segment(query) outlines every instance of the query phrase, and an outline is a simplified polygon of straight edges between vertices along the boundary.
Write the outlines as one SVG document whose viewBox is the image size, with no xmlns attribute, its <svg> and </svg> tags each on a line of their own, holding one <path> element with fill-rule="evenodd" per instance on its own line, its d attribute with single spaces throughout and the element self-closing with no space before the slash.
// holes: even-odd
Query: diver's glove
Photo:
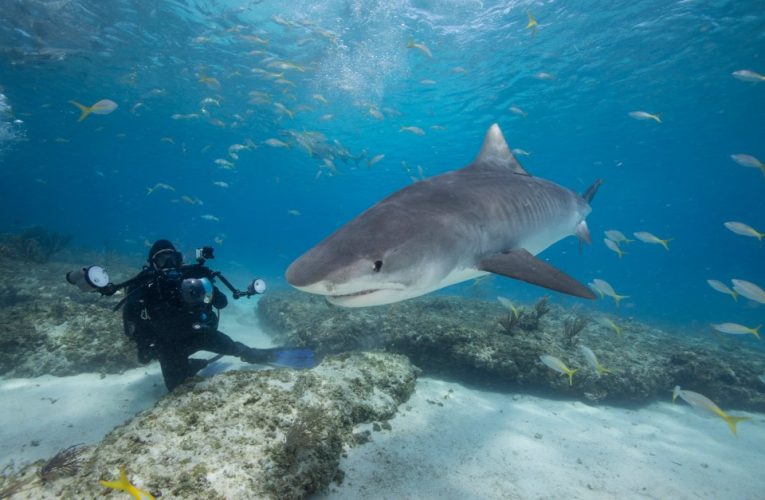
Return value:
<svg viewBox="0 0 765 500">
<path fill-rule="evenodd" d="M 111 296 L 115 294 L 118 290 L 117 286 L 111 282 L 106 285 L 102 287 L 96 289 L 101 295 L 106 296 Z"/>
<path fill-rule="evenodd" d="M 289 367 L 297 369 L 311 368 L 316 364 L 313 351 L 308 349 L 291 349 L 279 347 L 266 349 L 248 348 L 241 353 L 240 358 L 243 361 L 249 363 L 265 363 Z"/>
</svg>

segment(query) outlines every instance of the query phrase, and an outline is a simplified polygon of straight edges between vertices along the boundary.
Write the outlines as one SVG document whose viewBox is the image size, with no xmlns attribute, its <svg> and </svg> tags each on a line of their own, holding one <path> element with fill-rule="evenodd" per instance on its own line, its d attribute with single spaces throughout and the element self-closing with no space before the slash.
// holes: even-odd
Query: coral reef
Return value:
<svg viewBox="0 0 765 500">
<path fill-rule="evenodd" d="M 322 352 L 379 348 L 406 355 L 418 366 L 430 373 L 462 378 L 468 382 L 562 394 L 595 402 L 601 401 L 618 404 L 643 404 L 657 399 L 668 399 L 675 384 L 701 392 L 722 406 L 765 411 L 765 385 L 757 378 L 765 369 L 765 360 L 758 351 L 732 341 L 721 344 L 714 339 L 668 332 L 629 319 L 615 320 L 621 326 L 622 336 L 597 321 L 588 321 L 584 313 L 541 302 L 534 307 L 521 309 L 515 323 L 499 303 L 462 298 L 427 297 L 381 307 L 361 309 L 342 309 L 329 306 L 318 298 L 292 292 L 273 292 L 259 301 L 258 311 L 261 321 L 280 342 L 312 347 Z M 559 358 L 577 372 L 572 385 L 538 361 L 541 354 L 549 354 Z M 587 345 L 611 372 L 600 376 L 588 366 L 579 351 L 578 345 Z"/>
<path fill-rule="evenodd" d="M 18 261 L 0 257 L 0 348 L 0 376 L 15 377 L 30 377 L 48 374 L 61 376 L 87 372 L 106 373 L 117 373 L 139 365 L 134 345 L 124 335 L 120 313 L 111 310 L 116 300 L 84 292 L 66 283 L 64 277 L 67 271 L 77 266 L 63 262 L 27 263 L 22 274 L 18 270 Z"/>
<path fill-rule="evenodd" d="M 97 446 L 88 448 L 81 454 L 82 466 L 71 474 L 43 484 L 27 485 L 24 494 L 28 498 L 99 498 L 105 491 L 98 480 L 115 478 L 122 467 L 127 466 L 132 484 L 161 498 L 243 499 L 248 498 L 303 498 L 325 487 L 344 473 L 337 469 L 343 446 L 356 444 L 352 427 L 358 423 L 386 420 L 395 415 L 398 405 L 408 399 L 415 387 L 417 371 L 404 356 L 382 353 L 360 353 L 330 356 L 314 369 L 298 372 L 288 369 L 229 372 L 206 379 L 194 379 L 166 396 L 150 409 L 109 433 Z M 22 481 L 39 465 L 30 465 L 8 480 Z"/>
<path fill-rule="evenodd" d="M 3 236 L 0 240 L 0 256 L 3 257 L 26 262 L 41 263 L 45 263 L 49 261 L 53 255 L 59 252 L 68 245 L 72 236 L 49 231 L 40 226 L 34 226 L 20 233 Z"/>
</svg>

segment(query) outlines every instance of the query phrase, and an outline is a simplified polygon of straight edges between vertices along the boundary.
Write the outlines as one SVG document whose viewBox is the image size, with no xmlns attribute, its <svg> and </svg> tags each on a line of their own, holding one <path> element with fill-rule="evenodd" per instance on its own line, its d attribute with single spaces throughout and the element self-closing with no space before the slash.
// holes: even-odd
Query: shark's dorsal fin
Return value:
<svg viewBox="0 0 765 500">
<path fill-rule="evenodd" d="M 498 125 L 495 122 L 489 129 L 486 135 L 481 149 L 479 154 L 471 165 L 474 168 L 506 168 L 511 170 L 516 173 L 524 175 L 530 175 L 519 163 L 512 154 Z"/>
</svg>

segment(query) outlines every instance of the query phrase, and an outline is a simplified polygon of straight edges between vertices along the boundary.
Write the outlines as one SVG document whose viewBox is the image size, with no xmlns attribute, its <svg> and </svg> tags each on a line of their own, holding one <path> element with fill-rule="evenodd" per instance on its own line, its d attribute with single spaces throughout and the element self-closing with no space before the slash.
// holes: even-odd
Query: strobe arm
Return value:
<svg viewBox="0 0 765 500">
<path fill-rule="evenodd" d="M 235 288 L 218 270 L 212 273 L 212 277 L 217 277 L 226 287 L 231 292 L 234 299 L 238 299 L 244 297 L 248 298 L 254 295 L 265 293 L 266 285 L 262 279 L 253 279 L 248 286 L 246 291 L 242 291 Z"/>
</svg>

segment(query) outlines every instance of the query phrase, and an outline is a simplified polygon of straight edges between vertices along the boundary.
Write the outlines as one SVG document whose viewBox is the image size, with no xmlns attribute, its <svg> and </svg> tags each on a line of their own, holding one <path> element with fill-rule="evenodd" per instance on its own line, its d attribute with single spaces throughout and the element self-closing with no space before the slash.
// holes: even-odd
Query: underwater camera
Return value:
<svg viewBox="0 0 765 500">
<path fill-rule="evenodd" d="M 214 259 L 214 251 L 213 247 L 207 246 L 196 249 L 196 260 L 202 263 L 206 260 L 210 259 Z"/>
<path fill-rule="evenodd" d="M 66 274 L 66 280 L 71 284 L 76 286 L 83 291 L 97 291 L 106 286 L 109 282 L 109 278 L 107 273 L 101 266 L 90 266 L 88 267 L 84 267 L 77 270 L 71 271 Z"/>
<path fill-rule="evenodd" d="M 182 281 L 180 286 L 181 296 L 184 302 L 188 305 L 204 305 L 209 304 L 213 301 L 214 291 L 211 281 L 207 278 L 187 278 Z"/>
</svg>

